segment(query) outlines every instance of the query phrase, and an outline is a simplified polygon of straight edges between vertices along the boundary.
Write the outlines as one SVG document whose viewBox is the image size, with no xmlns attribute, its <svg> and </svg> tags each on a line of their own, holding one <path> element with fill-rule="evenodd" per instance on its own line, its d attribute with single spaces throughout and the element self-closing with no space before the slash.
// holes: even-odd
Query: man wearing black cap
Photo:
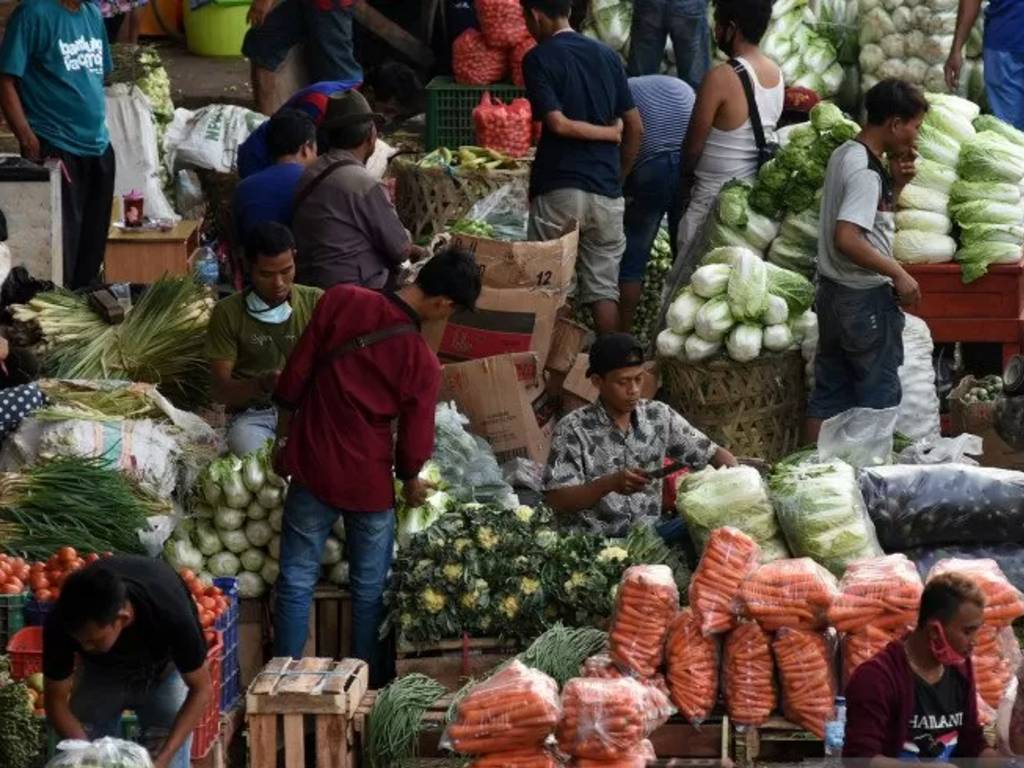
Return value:
<svg viewBox="0 0 1024 768">
<path fill-rule="evenodd" d="M 605 536 L 624 536 L 638 523 L 656 524 L 661 516 L 662 480 L 651 478 L 648 473 L 661 468 L 666 457 L 693 468 L 735 466 L 736 460 L 730 452 L 712 442 L 665 403 L 640 399 L 644 370 L 643 348 L 630 334 L 615 333 L 599 337 L 590 350 L 588 375 L 599 390 L 599 400 L 566 416 L 556 427 L 545 478 L 546 502 L 558 512 Z"/>
<path fill-rule="evenodd" d="M 293 224 L 298 250 L 296 280 L 302 284 L 326 289 L 338 284 L 354 284 L 377 290 L 392 286 L 400 264 L 407 260 L 418 261 L 426 252 L 412 243 L 383 187 L 365 168 L 366 161 L 373 153 L 382 116 L 373 112 L 365 98 L 355 90 L 330 95 L 322 127 L 326 132 L 330 150 L 306 169 L 296 189 Z"/>
</svg>

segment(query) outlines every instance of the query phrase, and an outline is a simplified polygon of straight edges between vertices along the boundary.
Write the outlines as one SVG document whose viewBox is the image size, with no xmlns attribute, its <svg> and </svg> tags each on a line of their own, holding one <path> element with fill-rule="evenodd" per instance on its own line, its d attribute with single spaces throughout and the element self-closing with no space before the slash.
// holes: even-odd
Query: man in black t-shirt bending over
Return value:
<svg viewBox="0 0 1024 768">
<path fill-rule="evenodd" d="M 156 768 L 189 768 L 191 736 L 213 692 L 206 661 L 207 647 L 192 598 L 182 579 L 164 562 L 137 556 L 117 556 L 96 562 L 68 577 L 44 630 L 45 707 L 48 719 L 62 738 L 82 739 L 118 735 L 121 712 L 134 709 Z M 81 654 L 82 662 L 75 670 L 75 653 Z"/>
</svg>

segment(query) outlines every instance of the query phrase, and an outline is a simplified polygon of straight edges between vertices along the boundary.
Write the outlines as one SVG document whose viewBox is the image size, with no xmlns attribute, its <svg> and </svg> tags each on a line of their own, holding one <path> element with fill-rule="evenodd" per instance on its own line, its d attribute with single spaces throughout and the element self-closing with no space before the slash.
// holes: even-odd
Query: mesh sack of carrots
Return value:
<svg viewBox="0 0 1024 768">
<path fill-rule="evenodd" d="M 649 678 L 637 679 L 645 687 L 645 718 L 647 735 L 651 733 L 665 723 L 677 711 L 670 698 L 669 688 L 663 675 L 656 674 Z M 624 676 L 622 672 L 606 653 L 593 655 L 585 660 L 581 668 L 580 676 L 585 678 L 616 679 Z"/>
<path fill-rule="evenodd" d="M 972 559 L 951 558 L 938 561 L 927 574 L 926 582 L 943 573 L 954 572 L 971 579 L 979 586 L 985 596 L 984 622 L 996 626 L 1007 626 L 1024 615 L 1024 597 L 1018 589 L 1011 584 L 996 561 L 992 559 Z"/>
<path fill-rule="evenodd" d="M 505 75 L 508 62 L 505 50 L 488 46 L 484 37 L 478 30 L 470 28 L 461 33 L 452 44 L 452 68 L 454 77 L 457 83 L 471 85 L 488 85 L 500 81 Z"/>
<path fill-rule="evenodd" d="M 484 755 L 476 758 L 469 764 L 468 768 L 559 768 L 562 764 L 548 751 L 539 747 L 528 748 Z"/>
<path fill-rule="evenodd" d="M 718 687 L 718 639 L 703 635 L 698 620 L 689 608 L 679 612 L 670 629 L 666 645 L 667 679 L 671 699 L 684 717 L 693 724 L 699 724 L 709 716 L 717 701 Z"/>
<path fill-rule="evenodd" d="M 770 636 L 754 622 L 744 622 L 726 636 L 724 647 L 722 685 L 728 716 L 739 725 L 757 726 L 763 724 L 775 709 L 777 702 L 774 677 L 774 664 L 772 656 Z"/>
<path fill-rule="evenodd" d="M 972 656 L 974 677 L 978 695 L 990 708 L 997 709 L 1021 662 L 1021 650 L 1011 627 L 998 628 L 990 625 L 983 625 L 976 635 Z"/>
<path fill-rule="evenodd" d="M 607 653 L 600 653 L 586 658 L 581 666 L 580 677 L 614 679 L 622 677 L 622 673 Z"/>
<path fill-rule="evenodd" d="M 824 738 L 824 725 L 832 710 L 836 688 L 835 676 L 833 668 L 833 644 L 831 634 L 784 627 L 776 633 L 772 646 L 779 672 L 782 686 L 783 712 L 790 721 L 820 738 Z"/>
<path fill-rule="evenodd" d="M 726 632 L 735 627 L 740 609 L 739 598 L 743 581 L 757 568 L 760 554 L 757 544 L 747 535 L 733 527 L 716 528 L 710 533 L 701 558 L 689 586 L 689 601 L 703 633 L 707 635 Z"/>
<path fill-rule="evenodd" d="M 609 656 L 624 670 L 643 678 L 652 676 L 660 668 L 664 655 L 664 642 L 669 626 L 679 607 L 678 590 L 671 569 L 664 565 L 638 565 L 628 568 L 624 573 L 616 595 L 616 602 L 609 633 Z"/>
<path fill-rule="evenodd" d="M 584 758 L 577 758 L 570 764 L 574 768 L 646 768 L 649 761 L 657 760 L 657 755 L 650 741 L 644 739 L 631 754 L 610 760 L 595 760 Z"/>
<path fill-rule="evenodd" d="M 513 45 L 509 52 L 509 60 L 511 72 L 511 76 L 513 84 L 521 88 L 525 87 L 525 82 L 523 72 L 522 63 L 526 54 L 535 47 L 537 43 L 532 36 L 528 35 Z"/>
<path fill-rule="evenodd" d="M 562 714 L 556 730 L 556 736 L 560 750 L 574 757 L 596 760 L 611 760 L 632 755 L 646 736 L 646 724 L 644 710 L 646 693 L 643 685 L 633 678 L 625 677 L 619 679 L 573 678 L 567 682 L 562 693 Z"/>
<path fill-rule="evenodd" d="M 923 584 L 915 566 L 905 555 L 895 554 L 856 561 L 849 566 L 839 584 L 839 590 L 828 610 L 829 623 L 842 632 L 857 632 L 870 627 L 881 630 L 901 631 L 916 624 Z"/>
<path fill-rule="evenodd" d="M 470 690 L 457 707 L 456 716 L 443 735 L 441 746 L 464 754 L 479 755 L 524 750 L 531 747 L 539 747 L 552 732 L 559 718 L 560 708 L 557 685 L 553 679 L 539 671 L 525 666 L 517 659 Z"/>
<path fill-rule="evenodd" d="M 904 639 L 913 628 L 913 624 L 897 629 L 888 629 L 869 626 L 847 634 L 843 638 L 842 642 L 843 682 L 847 684 L 858 666 L 872 658 L 880 652 L 891 642 Z"/>
<path fill-rule="evenodd" d="M 518 0 L 475 0 L 475 13 L 484 36 L 490 46 L 497 48 L 508 48 L 529 35 L 524 16 L 524 12 Z"/>
<path fill-rule="evenodd" d="M 827 624 L 827 612 L 836 594 L 837 582 L 832 574 L 809 558 L 786 559 L 761 565 L 742 585 L 741 595 L 747 614 L 754 619 L 767 631 L 775 631 L 785 627 L 810 630 L 824 629 Z"/>
</svg>

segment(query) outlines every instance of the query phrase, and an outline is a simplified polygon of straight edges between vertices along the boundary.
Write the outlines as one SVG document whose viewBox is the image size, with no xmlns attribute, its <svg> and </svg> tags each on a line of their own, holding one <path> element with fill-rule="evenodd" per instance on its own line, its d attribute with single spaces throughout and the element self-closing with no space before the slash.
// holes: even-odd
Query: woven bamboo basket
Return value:
<svg viewBox="0 0 1024 768">
<path fill-rule="evenodd" d="M 421 167 L 413 160 L 402 157 L 393 159 L 388 171 L 396 179 L 395 202 L 399 217 L 414 239 L 431 236 L 465 215 L 475 203 L 506 184 L 519 184 L 525 189 L 528 183 L 529 165 L 513 170 L 482 170 L 462 171 L 458 169 Z"/>
<path fill-rule="evenodd" d="M 724 358 L 698 363 L 669 360 L 659 360 L 663 399 L 714 440 L 735 455 L 756 457 L 773 463 L 799 448 L 805 411 L 804 361 L 798 351 L 762 356 L 748 363 L 740 363 Z"/>
</svg>

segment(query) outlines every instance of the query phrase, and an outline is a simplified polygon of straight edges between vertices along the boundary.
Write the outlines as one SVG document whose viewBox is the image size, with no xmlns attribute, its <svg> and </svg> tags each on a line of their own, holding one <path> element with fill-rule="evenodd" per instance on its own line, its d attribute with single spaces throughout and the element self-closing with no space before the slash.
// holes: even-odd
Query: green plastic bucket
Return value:
<svg viewBox="0 0 1024 768">
<path fill-rule="evenodd" d="M 192 11 L 190 0 L 184 0 L 184 23 L 188 50 L 197 55 L 209 57 L 241 57 L 243 40 L 248 29 L 247 16 L 251 0 L 215 0 Z"/>
</svg>

